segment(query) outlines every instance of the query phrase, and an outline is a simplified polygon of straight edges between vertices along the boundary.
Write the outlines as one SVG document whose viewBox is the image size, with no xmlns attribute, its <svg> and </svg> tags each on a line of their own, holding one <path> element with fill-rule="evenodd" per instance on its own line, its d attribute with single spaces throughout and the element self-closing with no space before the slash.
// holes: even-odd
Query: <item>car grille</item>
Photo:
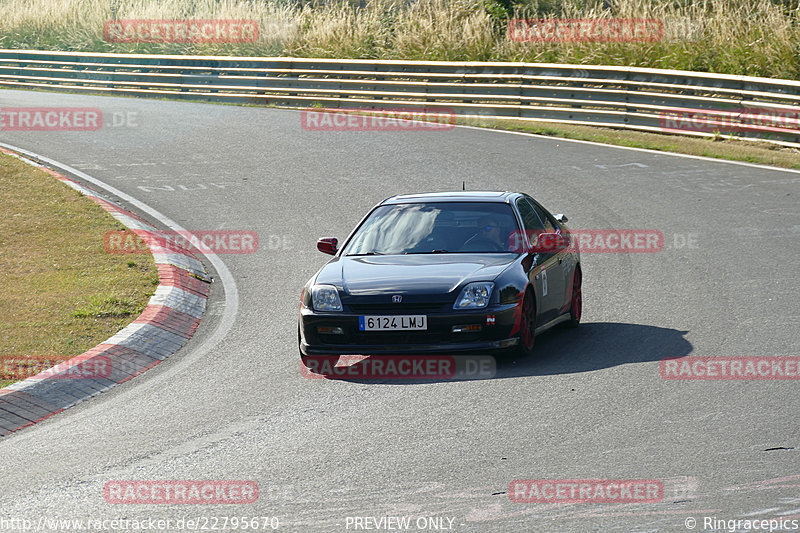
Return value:
<svg viewBox="0 0 800 533">
<path fill-rule="evenodd" d="M 439 303 L 417 303 L 405 305 L 400 304 L 396 305 L 388 305 L 384 303 L 378 304 L 351 304 L 348 306 L 353 313 L 365 314 L 392 315 L 396 314 L 411 315 L 424 314 L 442 311 L 446 304 Z"/>
</svg>

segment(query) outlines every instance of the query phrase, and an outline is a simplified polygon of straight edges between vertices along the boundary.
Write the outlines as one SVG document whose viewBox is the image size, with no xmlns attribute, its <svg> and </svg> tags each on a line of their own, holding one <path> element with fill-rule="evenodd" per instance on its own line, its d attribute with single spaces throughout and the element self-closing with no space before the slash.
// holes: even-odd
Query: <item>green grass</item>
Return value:
<svg viewBox="0 0 800 533">
<path fill-rule="evenodd" d="M 599 0 L 368 0 L 362 9 L 355 0 L 302 2 L 275 0 L 101 0 L 7 0 L 0 2 L 0 47 L 9 48 L 103 52 L 387 59 L 514 61 L 621 65 L 701 71 L 793 79 L 800 79 L 800 7 L 797 0 L 614 0 L 608 8 Z M 547 42 L 515 42 L 506 34 L 510 18 L 654 18 L 663 22 L 663 38 L 656 42 L 559 43 Z M 114 19 L 251 19 L 259 22 L 259 39 L 251 43 L 116 43 L 104 41 L 103 24 Z"/>
<path fill-rule="evenodd" d="M 125 229 L 96 204 L 46 173 L 12 157 L 0 154 L 0 188 L 3 192 L 3 200 L 0 204 L 0 284 L 3 288 L 3 297 L 0 301 L 0 356 L 46 356 L 50 359 L 61 360 L 80 354 L 113 335 L 141 313 L 158 283 L 157 270 L 151 255 L 138 256 L 134 262 L 129 256 L 105 253 L 102 237 L 106 231 Z M 19 376 L 3 375 L 0 365 L 0 379 L 3 386 Z"/>
<path fill-rule="evenodd" d="M 116 297 L 95 295 L 91 297 L 90 301 L 73 312 L 72 316 L 78 318 L 122 318 L 141 313 L 142 310 L 133 299 L 129 298 L 120 299 Z"/>
</svg>

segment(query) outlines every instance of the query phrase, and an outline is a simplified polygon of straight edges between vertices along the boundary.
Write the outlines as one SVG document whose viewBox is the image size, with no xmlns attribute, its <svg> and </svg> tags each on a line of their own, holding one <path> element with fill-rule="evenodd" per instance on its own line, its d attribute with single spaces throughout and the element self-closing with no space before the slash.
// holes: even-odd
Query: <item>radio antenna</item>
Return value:
<svg viewBox="0 0 800 533">
<path fill-rule="evenodd" d="M 465 181 L 462 181 L 462 191 L 463 191 L 467 190 L 465 188 Z"/>
</svg>

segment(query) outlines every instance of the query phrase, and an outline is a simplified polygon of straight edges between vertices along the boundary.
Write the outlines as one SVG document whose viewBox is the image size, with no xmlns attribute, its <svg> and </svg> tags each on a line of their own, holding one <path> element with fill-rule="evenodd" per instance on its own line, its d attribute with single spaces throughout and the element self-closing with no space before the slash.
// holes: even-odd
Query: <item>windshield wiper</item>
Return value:
<svg viewBox="0 0 800 533">
<path fill-rule="evenodd" d="M 435 249 L 435 250 L 423 252 L 404 252 L 404 255 L 425 254 L 450 253 L 447 251 L 449 250 L 439 249 Z"/>
<path fill-rule="evenodd" d="M 377 252 L 372 251 L 363 253 L 355 254 L 346 254 L 349 256 L 364 256 L 381 255 L 385 255 L 385 254 L 378 252 Z"/>
</svg>

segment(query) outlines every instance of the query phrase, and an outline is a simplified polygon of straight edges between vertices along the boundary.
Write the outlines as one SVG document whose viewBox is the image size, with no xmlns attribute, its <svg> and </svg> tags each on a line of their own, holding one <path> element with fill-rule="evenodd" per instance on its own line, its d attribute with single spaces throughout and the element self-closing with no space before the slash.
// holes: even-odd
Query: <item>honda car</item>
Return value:
<svg viewBox="0 0 800 533">
<path fill-rule="evenodd" d="M 365 216 L 340 247 L 337 237 L 322 238 L 316 243 L 319 250 L 333 256 L 302 289 L 298 333 L 300 357 L 351 354 L 515 353 L 526 356 L 532 352 L 536 335 L 558 324 L 579 325 L 582 309 L 582 272 L 579 252 L 572 246 L 565 215 L 553 215 L 528 194 L 509 192 L 442 192 L 395 196 L 382 201 Z"/>
</svg>

